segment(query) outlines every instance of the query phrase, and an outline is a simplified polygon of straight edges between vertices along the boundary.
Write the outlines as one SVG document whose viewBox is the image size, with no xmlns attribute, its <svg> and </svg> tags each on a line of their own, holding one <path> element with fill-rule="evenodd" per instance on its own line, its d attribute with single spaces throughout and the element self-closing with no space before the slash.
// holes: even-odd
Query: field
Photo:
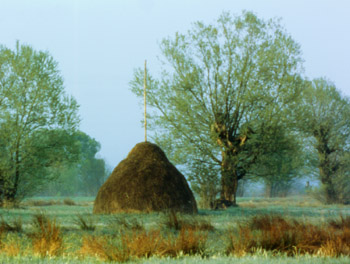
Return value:
<svg viewBox="0 0 350 264">
<path fill-rule="evenodd" d="M 238 198 L 239 207 L 216 211 L 200 210 L 199 215 L 194 217 L 175 214 L 170 212 L 166 213 L 103 215 L 92 215 L 93 197 L 67 198 L 54 198 L 36 197 L 24 201 L 18 209 L 0 209 L 1 220 L 0 227 L 1 238 L 0 249 L 0 263 L 101 263 L 107 261 L 124 261 L 128 263 L 280 263 L 350 263 L 350 206 L 335 205 L 326 206 L 308 197 L 294 197 L 273 199 L 255 198 Z"/>
</svg>

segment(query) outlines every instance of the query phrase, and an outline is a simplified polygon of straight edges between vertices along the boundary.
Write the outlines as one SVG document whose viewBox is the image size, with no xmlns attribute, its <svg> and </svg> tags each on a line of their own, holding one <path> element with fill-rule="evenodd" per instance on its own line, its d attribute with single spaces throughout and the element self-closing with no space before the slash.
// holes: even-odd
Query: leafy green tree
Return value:
<svg viewBox="0 0 350 264">
<path fill-rule="evenodd" d="M 14 51 L 0 45 L 0 133 L 1 137 L 0 188 L 0 201 L 7 200 L 12 201 L 35 191 L 42 186 L 43 182 L 49 180 L 47 170 L 64 162 L 74 161 L 77 157 L 78 147 L 74 143 L 72 136 L 79 123 L 79 119 L 77 114 L 78 106 L 74 98 L 66 95 L 64 91 L 63 80 L 59 72 L 57 62 L 46 52 L 36 51 L 26 45 L 20 45 L 18 41 Z"/>
<path fill-rule="evenodd" d="M 350 103 L 349 99 L 341 95 L 333 83 L 322 78 L 316 79 L 308 83 L 307 89 L 304 91 L 302 104 L 299 109 L 299 125 L 302 131 L 314 138 L 313 144 L 318 154 L 318 160 L 319 178 L 323 186 L 326 203 L 330 204 L 342 201 L 341 196 L 344 196 L 340 191 L 345 180 L 349 183 L 349 178 L 343 176 L 348 174 L 347 168 L 348 156 L 350 145 Z"/>
<path fill-rule="evenodd" d="M 74 143 L 79 149 L 79 158 L 72 163 L 66 163 L 50 171 L 50 172 L 55 180 L 46 183 L 45 190 L 40 195 L 58 196 L 87 195 L 96 195 L 99 189 L 109 175 L 110 173 L 109 169 L 106 165 L 105 160 L 97 157 L 96 156 L 100 149 L 100 143 L 82 131 L 78 131 L 73 135 Z"/>
<path fill-rule="evenodd" d="M 83 132 L 79 132 L 77 135 L 77 140 L 79 141 L 81 148 L 81 155 L 80 160 L 77 164 L 79 168 L 79 177 L 80 187 L 78 191 L 86 195 L 96 195 L 99 189 L 104 182 L 106 178 L 109 171 L 106 166 L 104 159 L 97 158 L 96 155 L 101 149 L 100 143 Z"/>
<path fill-rule="evenodd" d="M 190 167 L 192 161 L 204 164 L 196 168 L 210 167 L 220 173 L 220 199 L 236 202 L 236 192 L 239 180 L 243 178 L 260 153 L 259 149 L 250 147 L 261 125 L 270 121 L 264 117 L 282 115 L 288 118 L 288 110 L 291 105 L 295 104 L 302 86 L 300 75 L 301 67 L 300 47 L 286 32 L 277 20 L 264 21 L 250 12 L 243 12 L 242 16 L 232 16 L 227 13 L 222 14 L 215 24 L 209 25 L 199 22 L 195 23 L 192 29 L 185 34 L 176 33 L 175 37 L 164 39 L 161 44 L 163 70 L 158 78 L 148 76 L 148 103 L 155 110 L 149 115 L 150 125 L 154 132 L 154 139 L 167 153 L 175 164 Z M 143 70 L 138 69 L 131 84 L 133 92 L 142 98 Z M 192 173 L 193 178 L 202 172 L 195 169 Z"/>
<path fill-rule="evenodd" d="M 303 142 L 301 136 L 295 132 L 288 131 L 288 127 L 284 124 L 280 125 L 275 125 L 264 130 L 264 132 L 259 134 L 262 138 L 259 141 L 260 146 L 264 151 L 257 159 L 250 174 L 252 178 L 256 178 L 258 180 L 262 180 L 265 184 L 266 192 L 266 196 L 271 197 L 286 196 L 292 185 L 295 179 L 301 177 L 304 171 L 306 157 L 303 151 Z"/>
</svg>

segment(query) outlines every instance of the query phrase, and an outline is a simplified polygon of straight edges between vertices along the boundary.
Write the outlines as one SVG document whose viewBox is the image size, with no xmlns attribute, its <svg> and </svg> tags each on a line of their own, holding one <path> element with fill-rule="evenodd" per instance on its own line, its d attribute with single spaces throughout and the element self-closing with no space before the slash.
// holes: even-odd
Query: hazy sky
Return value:
<svg viewBox="0 0 350 264">
<path fill-rule="evenodd" d="M 112 1 L 100 0 L 0 0 L 0 44 L 14 49 L 16 40 L 29 45 L 38 50 L 48 50 L 58 63 L 65 81 L 66 92 L 74 96 L 80 105 L 81 130 L 98 140 L 102 146 L 100 154 L 113 168 L 125 157 L 135 144 L 143 140 L 143 129 L 141 125 L 143 114 L 139 101 L 130 91 L 129 84 L 135 68 L 142 67 L 146 58 L 151 71 L 159 69 L 159 44 L 162 38 L 174 35 L 176 31 L 184 32 L 191 28 L 191 23 L 200 20 L 211 24 L 224 10 L 239 14 L 244 10 L 254 11 L 259 17 L 265 18 L 280 17 L 287 30 L 302 47 L 306 77 L 312 78 L 325 76 L 334 82 L 345 95 L 350 96 L 350 0 L 116 0 Z"/>
</svg>

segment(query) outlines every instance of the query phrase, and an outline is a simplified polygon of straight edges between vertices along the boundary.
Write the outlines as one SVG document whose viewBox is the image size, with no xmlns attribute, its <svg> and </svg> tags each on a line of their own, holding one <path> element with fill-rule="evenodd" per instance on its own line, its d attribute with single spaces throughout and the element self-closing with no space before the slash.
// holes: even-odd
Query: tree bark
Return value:
<svg viewBox="0 0 350 264">
<path fill-rule="evenodd" d="M 236 195 L 238 184 L 238 178 L 237 171 L 234 165 L 234 159 L 233 154 L 227 151 L 223 151 L 222 154 L 221 175 L 221 188 L 220 199 L 232 202 L 233 205 L 237 205 L 236 202 Z"/>
</svg>

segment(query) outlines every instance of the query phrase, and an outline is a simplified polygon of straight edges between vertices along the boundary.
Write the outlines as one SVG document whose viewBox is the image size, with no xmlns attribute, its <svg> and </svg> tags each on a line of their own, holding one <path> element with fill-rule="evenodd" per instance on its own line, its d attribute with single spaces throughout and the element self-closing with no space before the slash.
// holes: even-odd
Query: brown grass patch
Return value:
<svg viewBox="0 0 350 264">
<path fill-rule="evenodd" d="M 159 230 L 152 230 L 148 231 L 144 230 L 140 232 L 126 232 L 122 234 L 118 240 L 114 239 L 110 236 L 95 237 L 93 236 L 83 238 L 83 244 L 79 254 L 96 256 L 103 260 L 123 262 L 133 258 L 148 258 L 152 256 L 166 256 L 175 257 L 181 254 L 188 255 L 204 254 L 207 235 L 205 234 L 199 233 L 194 230 L 188 229 L 183 229 L 176 235 L 170 233 L 164 234 Z"/>
<path fill-rule="evenodd" d="M 127 248 L 123 247 L 119 247 L 111 243 L 111 238 L 107 236 L 102 236 L 98 237 L 94 236 L 88 236 L 83 238 L 83 243 L 81 248 L 79 252 L 82 256 L 88 255 L 97 257 L 105 261 L 113 261 L 124 262 L 130 259 L 130 254 Z"/>
<path fill-rule="evenodd" d="M 64 205 L 73 206 L 77 205 L 75 201 L 69 198 L 65 198 L 63 201 L 63 203 Z"/>
<path fill-rule="evenodd" d="M 345 216 L 341 215 L 340 214 L 340 219 L 336 220 L 331 220 L 328 222 L 329 226 L 330 226 L 335 229 L 342 229 L 346 228 L 350 229 L 350 216 L 343 217 Z"/>
<path fill-rule="evenodd" d="M 29 235 L 32 239 L 32 244 L 34 253 L 39 255 L 43 257 L 46 256 L 57 256 L 61 254 L 63 250 L 63 245 L 62 236 L 60 231 L 60 227 L 56 223 L 56 222 L 51 220 L 43 214 L 38 214 L 34 216 L 33 225 L 35 229 L 33 233 Z"/>
<path fill-rule="evenodd" d="M 176 237 L 170 236 L 166 239 L 165 238 L 160 246 L 160 254 L 158 255 L 165 256 L 177 257 L 179 254 L 190 255 L 204 254 L 207 237 L 207 234 L 200 233 L 196 232 L 196 230 L 188 228 L 183 228 Z"/>
<path fill-rule="evenodd" d="M 260 249 L 277 253 L 283 253 L 292 256 L 299 254 L 312 254 L 328 256 L 350 255 L 350 229 L 346 227 L 342 229 L 336 229 L 330 225 L 328 226 L 317 226 L 310 224 L 301 223 L 296 221 L 287 220 L 279 216 L 268 216 L 264 215 L 255 217 L 245 225 L 240 225 L 236 235 L 232 231 L 229 235 L 229 244 L 227 249 L 227 253 L 241 256 L 247 254 L 251 254 Z"/>
<path fill-rule="evenodd" d="M 2 245 L 1 251 L 7 255 L 11 257 L 18 256 L 20 254 L 21 250 L 20 244 L 17 240 L 13 239 L 11 239 L 11 240 L 4 243 Z"/>
</svg>

